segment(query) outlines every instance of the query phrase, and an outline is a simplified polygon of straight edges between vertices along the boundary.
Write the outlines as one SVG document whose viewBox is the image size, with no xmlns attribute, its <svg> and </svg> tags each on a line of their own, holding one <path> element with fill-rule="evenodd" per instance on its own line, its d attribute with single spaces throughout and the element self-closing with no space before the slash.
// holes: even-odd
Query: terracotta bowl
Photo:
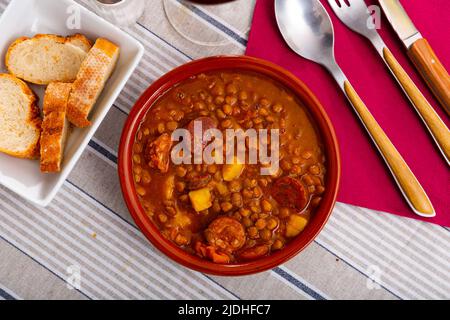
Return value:
<svg viewBox="0 0 450 320">
<path fill-rule="evenodd" d="M 137 225 L 154 246 L 173 260 L 189 268 L 210 274 L 228 276 L 246 275 L 264 271 L 275 267 L 289 260 L 301 251 L 314 240 L 326 223 L 335 205 L 340 177 L 340 161 L 339 148 L 334 129 L 321 104 L 305 84 L 285 69 L 266 61 L 245 56 L 220 56 L 202 59 L 188 63 L 168 73 L 152 84 L 139 99 L 130 113 L 122 134 L 119 153 L 119 173 L 122 191 L 127 206 Z M 263 258 L 248 263 L 224 265 L 216 264 L 193 255 L 186 252 L 162 236 L 160 232 L 145 212 L 140 203 L 135 188 L 132 170 L 132 151 L 138 129 L 145 116 L 158 98 L 174 86 L 194 75 L 206 72 L 229 69 L 256 72 L 269 77 L 292 90 L 308 109 L 316 124 L 324 144 L 327 160 L 326 190 L 322 201 L 305 230 L 283 249 Z"/>
</svg>

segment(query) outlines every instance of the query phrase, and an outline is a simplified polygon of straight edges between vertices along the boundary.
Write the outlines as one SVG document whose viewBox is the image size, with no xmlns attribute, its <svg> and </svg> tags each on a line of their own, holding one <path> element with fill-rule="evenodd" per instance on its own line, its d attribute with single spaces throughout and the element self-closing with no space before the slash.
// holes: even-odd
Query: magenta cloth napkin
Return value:
<svg viewBox="0 0 450 320">
<path fill-rule="evenodd" d="M 344 26 L 334 14 L 326 1 L 322 1 L 332 18 L 335 30 L 337 60 L 353 85 L 407 162 L 429 196 L 437 213 L 436 217 L 431 219 L 421 218 L 412 212 L 403 198 L 383 161 L 351 109 L 344 95 L 330 75 L 320 66 L 298 56 L 290 50 L 283 40 L 278 30 L 274 14 L 274 0 L 258 0 L 255 8 L 254 19 L 246 54 L 269 60 L 288 69 L 305 82 L 322 103 L 333 123 L 339 140 L 342 156 L 342 179 L 338 201 L 350 204 L 426 221 L 450 227 L 450 171 L 417 114 L 369 41 Z M 450 1 L 446 0 L 401 1 L 409 15 L 421 33 L 428 40 L 446 68 L 450 71 L 450 43 L 449 38 L 450 28 L 448 24 L 450 8 Z M 408 59 L 403 45 L 383 15 L 379 32 L 395 56 L 448 125 L 450 120 L 434 98 Z M 378 4 L 373 0 L 369 0 L 367 4 Z"/>
</svg>

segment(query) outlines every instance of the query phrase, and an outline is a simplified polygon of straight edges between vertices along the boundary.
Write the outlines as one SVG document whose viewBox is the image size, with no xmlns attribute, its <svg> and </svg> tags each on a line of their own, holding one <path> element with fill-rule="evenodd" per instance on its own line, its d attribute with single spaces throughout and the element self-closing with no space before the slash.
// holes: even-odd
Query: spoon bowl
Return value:
<svg viewBox="0 0 450 320">
<path fill-rule="evenodd" d="M 280 30 L 289 47 L 295 52 L 305 58 L 320 64 L 328 66 L 331 61 L 334 61 L 334 32 L 331 20 L 327 12 L 320 2 L 315 0 L 288 1 L 284 0 L 275 0 L 275 7 L 276 19 Z"/>
</svg>

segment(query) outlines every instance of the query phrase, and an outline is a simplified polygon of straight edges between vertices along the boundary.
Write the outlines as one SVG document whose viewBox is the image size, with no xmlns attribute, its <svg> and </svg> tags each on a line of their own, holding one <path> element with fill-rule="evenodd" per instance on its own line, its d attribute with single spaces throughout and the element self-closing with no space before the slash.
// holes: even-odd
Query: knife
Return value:
<svg viewBox="0 0 450 320">
<path fill-rule="evenodd" d="M 378 0 L 381 6 L 386 15 L 388 20 L 408 50 L 408 56 L 446 112 L 450 117 L 450 77 L 447 71 L 440 61 L 427 41 L 416 28 L 404 9 L 399 0 Z"/>
</svg>

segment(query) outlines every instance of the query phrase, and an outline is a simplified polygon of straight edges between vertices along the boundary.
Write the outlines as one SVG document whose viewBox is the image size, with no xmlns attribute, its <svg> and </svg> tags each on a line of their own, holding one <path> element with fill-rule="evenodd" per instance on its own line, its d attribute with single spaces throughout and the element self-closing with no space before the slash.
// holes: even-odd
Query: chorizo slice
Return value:
<svg viewBox="0 0 450 320">
<path fill-rule="evenodd" d="M 169 169 L 170 153 L 171 148 L 173 143 L 170 135 L 166 133 L 163 134 L 154 141 L 147 144 L 145 155 L 146 159 L 148 162 L 150 167 L 158 169 L 163 173 L 167 173 Z"/>
<path fill-rule="evenodd" d="M 189 190 L 195 190 L 203 188 L 207 186 L 212 179 L 211 175 L 209 174 L 204 174 L 197 176 L 193 177 L 190 179 L 188 179 L 188 184 L 187 186 Z"/>
<path fill-rule="evenodd" d="M 210 117 L 200 117 L 193 120 L 188 124 L 187 129 L 190 133 L 193 144 L 192 150 L 194 150 L 194 142 L 196 138 L 195 135 L 195 124 L 201 124 L 202 128 L 201 137 L 202 144 L 202 148 L 205 148 L 208 143 L 208 141 L 203 141 L 204 133 L 208 130 L 217 128 L 217 124 L 215 120 Z"/>
<path fill-rule="evenodd" d="M 238 221 L 232 218 L 228 217 L 219 217 L 211 223 L 205 231 L 205 235 L 206 239 L 210 245 L 224 252 L 231 253 L 243 247 L 245 243 L 246 239 L 245 231 L 243 225 Z"/>
<path fill-rule="evenodd" d="M 309 196 L 306 190 L 301 182 L 291 177 L 284 177 L 277 180 L 274 184 L 272 188 L 271 193 L 272 197 L 277 201 L 280 206 L 282 206 L 296 209 L 299 212 L 303 211 L 307 205 L 309 200 Z"/>
</svg>

